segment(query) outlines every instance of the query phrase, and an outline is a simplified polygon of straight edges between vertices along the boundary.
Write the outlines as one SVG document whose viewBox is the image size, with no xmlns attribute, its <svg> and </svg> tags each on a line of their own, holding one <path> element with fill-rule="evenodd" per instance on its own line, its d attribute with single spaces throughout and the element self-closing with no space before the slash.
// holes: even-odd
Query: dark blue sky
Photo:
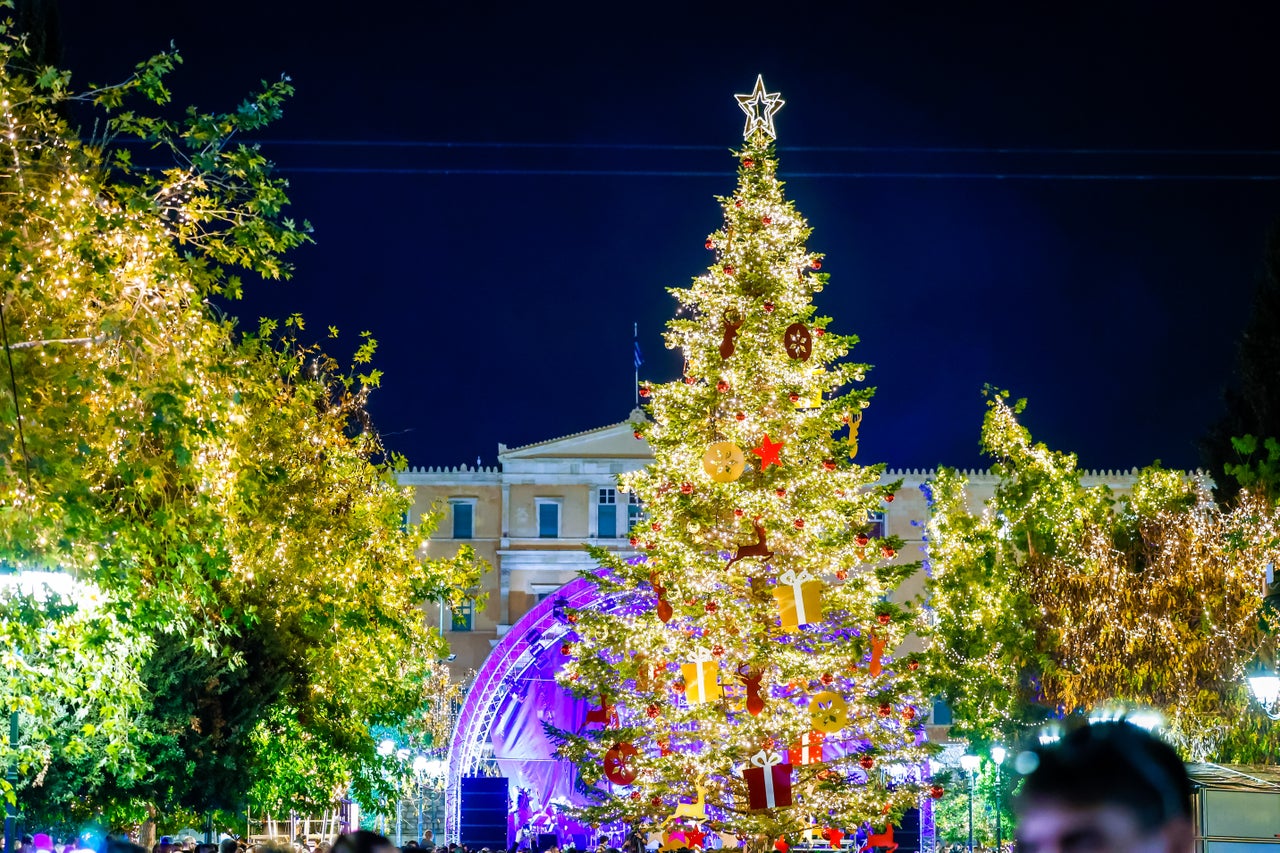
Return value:
<svg viewBox="0 0 1280 853">
<path fill-rule="evenodd" d="M 1178 18 L 1167 3 L 958 8 L 972 4 L 542 4 L 391 2 L 340 5 L 262 0 L 109 3 L 67 0 L 61 6 L 66 65 L 82 83 L 120 79 L 136 61 L 174 41 L 186 60 L 172 81 L 175 100 L 211 109 L 230 108 L 262 79 L 288 72 L 299 91 L 263 147 L 291 180 L 295 215 L 313 222 L 317 245 L 296 252 L 294 280 L 255 286 L 236 310 L 244 318 L 302 312 L 315 330 L 373 331 L 385 380 L 371 407 L 388 444 L 417 464 L 494 463 L 497 441 L 516 445 L 623 420 L 632 404 L 631 330 L 638 321 L 647 379 L 676 376 L 680 360 L 661 349 L 659 334 L 674 305 L 664 288 L 685 285 L 709 263 L 702 241 L 721 221 L 714 194 L 731 192 L 743 118 L 732 95 L 749 91 L 757 73 L 788 102 L 777 118 L 782 173 L 833 279 L 817 301 L 839 329 L 862 336 L 855 357 L 873 364 L 877 397 L 864 422 L 861 460 L 901 466 L 976 465 L 984 382 L 1032 399 L 1025 421 L 1039 440 L 1077 452 L 1090 468 L 1198 464 L 1194 441 L 1218 412 L 1261 261 L 1265 231 L 1280 212 L 1280 181 L 1227 179 L 1280 175 L 1274 13 L 1265 18 L 1245 4 Z M 497 143 L 446 147 L 402 143 Z"/>
</svg>

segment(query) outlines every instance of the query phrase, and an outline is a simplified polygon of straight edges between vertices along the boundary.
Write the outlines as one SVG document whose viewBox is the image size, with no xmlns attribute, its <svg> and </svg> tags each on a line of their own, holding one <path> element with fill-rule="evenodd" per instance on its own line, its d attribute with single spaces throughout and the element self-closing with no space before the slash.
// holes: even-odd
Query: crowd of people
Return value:
<svg viewBox="0 0 1280 853">
<path fill-rule="evenodd" d="M 1016 796 L 1017 827 L 1013 849 L 1020 853 L 1192 853 L 1195 838 L 1191 807 L 1192 786 L 1183 763 L 1170 746 L 1125 721 L 1080 727 L 1053 747 L 1039 751 Z M 460 844 L 436 845 L 428 838 L 397 847 L 389 839 L 369 830 L 342 833 L 332 842 L 311 843 L 301 836 L 291 844 L 274 841 L 252 844 L 243 839 L 224 838 L 216 845 L 199 845 L 194 838 L 162 838 L 149 853 L 496 853 L 488 848 L 473 851 Z M 89 849 L 76 840 L 58 842 L 46 833 L 24 837 L 18 848 L 22 853 L 147 853 L 145 848 L 125 840 L 107 839 L 105 844 Z M 642 836 L 634 831 L 620 849 L 611 845 L 609 837 L 600 837 L 593 849 L 581 853 L 643 853 Z M 517 844 L 500 853 L 562 853 L 557 846 L 533 852 Z"/>
</svg>

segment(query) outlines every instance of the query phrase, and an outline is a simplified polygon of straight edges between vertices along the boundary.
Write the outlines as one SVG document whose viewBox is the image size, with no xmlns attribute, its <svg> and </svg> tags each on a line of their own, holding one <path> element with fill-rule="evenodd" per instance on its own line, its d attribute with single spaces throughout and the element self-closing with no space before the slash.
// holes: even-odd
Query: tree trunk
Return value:
<svg viewBox="0 0 1280 853">
<path fill-rule="evenodd" d="M 140 825 L 138 836 L 138 842 L 145 850 L 150 851 L 154 847 L 156 840 L 156 836 L 158 809 L 153 805 L 148 804 L 147 809 L 148 818 Z"/>
</svg>

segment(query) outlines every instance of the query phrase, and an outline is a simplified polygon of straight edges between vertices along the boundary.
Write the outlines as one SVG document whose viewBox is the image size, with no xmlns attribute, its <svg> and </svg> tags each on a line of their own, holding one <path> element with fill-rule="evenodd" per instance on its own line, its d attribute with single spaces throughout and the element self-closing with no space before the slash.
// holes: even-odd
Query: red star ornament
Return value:
<svg viewBox="0 0 1280 853">
<path fill-rule="evenodd" d="M 771 464 L 780 467 L 780 461 L 779 456 L 781 449 L 785 446 L 786 442 L 772 442 L 766 433 L 759 447 L 752 448 L 752 453 L 758 456 L 761 461 L 761 470 L 765 469 Z"/>
<path fill-rule="evenodd" d="M 690 849 L 703 849 L 705 837 L 706 833 L 695 827 L 696 828 L 684 830 L 686 846 Z"/>
<path fill-rule="evenodd" d="M 830 842 L 832 849 L 840 849 L 844 835 L 842 831 L 834 827 L 827 827 L 823 833 L 823 837 Z"/>
</svg>

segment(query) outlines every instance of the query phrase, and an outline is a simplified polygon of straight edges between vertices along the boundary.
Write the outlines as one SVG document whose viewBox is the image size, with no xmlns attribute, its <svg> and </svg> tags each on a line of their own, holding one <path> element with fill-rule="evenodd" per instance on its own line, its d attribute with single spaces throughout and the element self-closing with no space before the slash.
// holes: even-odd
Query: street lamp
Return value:
<svg viewBox="0 0 1280 853">
<path fill-rule="evenodd" d="M 1277 711 L 1277 707 L 1280 703 L 1280 678 L 1274 672 L 1262 669 L 1249 676 L 1247 680 L 1250 691 L 1266 715 L 1273 720 L 1280 720 L 1280 715 Z"/>
<path fill-rule="evenodd" d="M 1002 796 L 1001 777 L 1002 764 L 1007 756 L 1007 749 L 998 744 L 991 747 L 991 756 L 996 768 L 995 810 L 996 814 L 996 853 L 1002 853 L 1002 826 L 1001 803 Z"/>
<path fill-rule="evenodd" d="M 968 808 L 968 853 L 973 853 L 974 847 L 973 808 L 974 791 L 976 783 L 975 773 L 980 763 L 980 759 L 977 755 L 966 753 L 960 757 L 960 763 L 962 767 L 969 775 L 970 780 Z"/>
</svg>

